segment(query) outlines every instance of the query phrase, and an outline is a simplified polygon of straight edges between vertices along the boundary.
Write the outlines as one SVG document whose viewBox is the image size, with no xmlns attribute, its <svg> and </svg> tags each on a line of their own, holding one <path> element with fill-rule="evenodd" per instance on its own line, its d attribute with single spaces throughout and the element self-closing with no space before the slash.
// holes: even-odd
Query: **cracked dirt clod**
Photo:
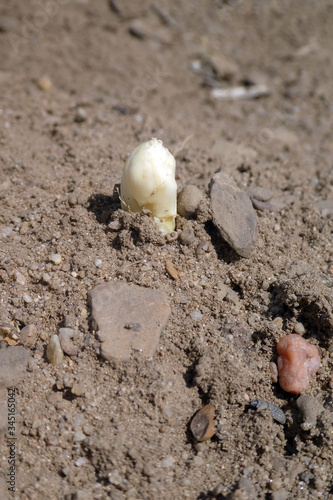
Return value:
<svg viewBox="0 0 333 500">
<path fill-rule="evenodd" d="M 303 430 L 309 430 L 316 425 L 317 418 L 318 414 L 325 410 L 324 408 L 317 399 L 309 395 L 302 395 L 296 400 L 296 405 L 300 413 L 301 417 L 303 421 L 301 425 Z"/>
<path fill-rule="evenodd" d="M 166 294 L 156 289 L 148 289 L 137 286 L 131 286 L 120 283 L 109 283 L 96 286 L 88 295 L 91 307 L 93 323 L 93 328 L 98 332 L 98 336 L 101 341 L 101 353 L 104 359 L 118 361 L 128 361 L 133 351 L 141 352 L 144 357 L 149 357 L 153 356 L 157 348 L 162 330 L 166 324 L 171 311 Z M 129 323 L 142 325 L 140 329 L 128 328 Z"/>
<path fill-rule="evenodd" d="M 213 176 L 210 186 L 210 194 L 211 200 L 210 204 L 214 223 L 220 232 L 223 239 L 228 242 L 238 255 L 242 257 L 249 258 L 255 247 L 258 233 L 256 213 L 247 194 L 239 189 L 232 178 L 224 172 L 219 172 Z"/>
</svg>

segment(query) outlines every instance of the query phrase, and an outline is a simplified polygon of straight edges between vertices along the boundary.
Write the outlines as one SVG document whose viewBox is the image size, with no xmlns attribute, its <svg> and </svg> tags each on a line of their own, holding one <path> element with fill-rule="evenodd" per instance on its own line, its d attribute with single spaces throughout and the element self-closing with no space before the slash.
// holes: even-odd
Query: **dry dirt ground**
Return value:
<svg viewBox="0 0 333 500">
<path fill-rule="evenodd" d="M 4 432 L 1 439 L 1 500 L 106 499 L 312 499 L 333 497 L 332 373 L 333 197 L 332 140 L 333 12 L 332 1 L 218 0 L 141 1 L 71 0 L 25 1 L 11 0 L 0 4 L 0 321 L 10 322 L 18 329 L 35 324 L 38 334 L 26 375 L 16 386 L 16 495 L 7 491 L 8 457 Z M 206 192 L 213 173 L 221 169 L 233 176 L 240 189 L 256 186 L 271 190 L 273 210 L 257 211 L 259 234 L 255 252 L 250 259 L 239 258 L 218 235 L 206 210 L 190 220 L 195 236 L 190 245 L 161 239 L 148 215 L 124 217 L 114 186 L 120 181 L 124 160 L 136 144 L 157 136 L 177 157 L 177 181 L 179 189 L 190 183 Z M 91 327 L 86 293 L 96 285 L 112 280 L 162 290 L 167 294 L 172 312 L 153 359 L 146 360 L 137 352 L 128 363 L 118 365 L 101 359 L 99 341 Z M 285 393 L 271 378 L 272 362 L 277 362 L 276 342 L 282 335 L 297 331 L 318 347 L 323 362 L 307 393 L 317 400 L 320 410 L 310 429 L 303 425 L 295 396 Z M 60 366 L 49 365 L 44 353 L 49 337 L 65 325 L 76 330 L 77 356 L 66 356 Z M 208 402 L 215 406 L 216 436 L 204 443 L 195 443 L 188 426 L 194 413 Z M 264 84 L 269 94 L 255 99 L 216 99 L 212 90 L 240 86 L 248 90 Z M 246 404 L 257 397 L 281 407 L 288 418 L 284 426 L 273 421 L 268 411 L 252 411 Z M 166 259 L 171 259 L 181 275 L 175 281 L 165 270 Z M 61 254 L 61 264 L 54 264 L 51 254 Z M 119 219 L 118 232 L 107 226 Z M 178 232 L 187 220 L 178 217 Z"/>
</svg>

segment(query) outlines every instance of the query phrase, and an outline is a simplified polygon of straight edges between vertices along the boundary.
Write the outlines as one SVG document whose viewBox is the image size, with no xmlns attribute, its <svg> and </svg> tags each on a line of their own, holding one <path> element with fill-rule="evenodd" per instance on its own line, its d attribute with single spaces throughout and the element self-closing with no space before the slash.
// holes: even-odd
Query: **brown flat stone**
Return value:
<svg viewBox="0 0 333 500">
<path fill-rule="evenodd" d="M 115 282 L 97 286 L 88 293 L 88 298 L 91 308 L 93 328 L 98 332 L 98 336 L 101 341 L 101 354 L 106 360 L 123 361 L 128 361 L 132 352 L 137 351 L 142 352 L 143 357 L 149 357 L 153 356 L 158 346 L 160 335 L 169 317 L 171 311 L 166 294 L 159 290 L 143 288 L 138 286 Z"/>
<path fill-rule="evenodd" d="M 249 258 L 255 247 L 258 234 L 256 213 L 247 194 L 238 188 L 232 178 L 227 174 L 223 172 L 218 172 L 213 177 L 210 184 L 211 210 L 214 224 L 220 232 L 223 239 L 228 242 L 238 255 L 242 257 Z"/>
</svg>

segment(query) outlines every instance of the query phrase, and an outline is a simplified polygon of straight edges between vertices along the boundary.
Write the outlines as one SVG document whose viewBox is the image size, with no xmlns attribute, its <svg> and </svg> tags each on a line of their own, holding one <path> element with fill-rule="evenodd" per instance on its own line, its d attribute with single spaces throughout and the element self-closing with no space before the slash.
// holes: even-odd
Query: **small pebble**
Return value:
<svg viewBox="0 0 333 500">
<path fill-rule="evenodd" d="M 83 383 L 81 382 L 75 382 L 71 390 L 72 394 L 75 396 L 79 397 L 84 396 L 85 392 L 85 387 Z"/>
<path fill-rule="evenodd" d="M 172 456 L 168 456 L 168 457 L 164 459 L 162 463 L 162 467 L 168 468 L 173 467 L 173 466 L 175 462 L 175 458 Z"/>
<path fill-rule="evenodd" d="M 299 322 L 297 322 L 294 326 L 294 332 L 299 335 L 304 335 L 305 333 L 305 328 L 303 324 Z"/>
<path fill-rule="evenodd" d="M 14 271 L 14 275 L 15 279 L 16 282 L 21 285 L 25 285 L 26 281 L 24 276 L 21 272 L 17 271 Z"/>
<path fill-rule="evenodd" d="M 319 401 L 315 398 L 309 395 L 302 395 L 296 400 L 296 405 L 300 413 L 302 420 L 301 426 L 303 430 L 309 430 L 316 426 L 317 417 L 320 412 L 324 411 L 324 408 Z"/>
<path fill-rule="evenodd" d="M 28 233 L 29 229 L 29 225 L 28 222 L 23 222 L 21 226 L 19 231 L 20 235 L 24 235 Z"/>
<path fill-rule="evenodd" d="M 72 193 L 71 192 L 68 196 L 68 203 L 70 207 L 71 205 L 71 207 L 76 205 L 77 203 L 77 198 L 76 194 Z"/>
<path fill-rule="evenodd" d="M 5 227 L 0 230 L 0 233 L 2 237 L 6 237 L 10 235 L 11 234 L 13 229 L 10 227 Z"/>
<path fill-rule="evenodd" d="M 84 440 L 86 437 L 82 431 L 80 430 L 79 430 L 75 432 L 73 438 L 75 443 L 76 442 L 80 442 L 84 441 Z"/>
<path fill-rule="evenodd" d="M 120 221 L 118 220 L 112 220 L 108 225 L 108 229 L 111 231 L 117 231 L 121 229 L 122 225 Z"/>
<path fill-rule="evenodd" d="M 27 347 L 31 348 L 35 346 L 37 339 L 37 329 L 35 325 L 31 324 L 26 326 L 20 331 L 20 336 L 24 345 Z"/>
<path fill-rule="evenodd" d="M 24 294 L 23 297 L 24 302 L 29 303 L 33 302 L 32 301 L 32 299 L 30 295 L 26 294 Z"/>
<path fill-rule="evenodd" d="M 168 233 L 165 237 L 165 238 L 168 242 L 172 242 L 177 240 L 178 238 L 178 233 L 175 231 L 170 232 L 172 233 Z"/>
<path fill-rule="evenodd" d="M 80 457 L 80 458 L 76 460 L 75 465 L 75 466 L 79 467 L 87 463 L 87 459 L 84 457 Z"/>
<path fill-rule="evenodd" d="M 190 246 L 195 242 L 195 236 L 191 223 L 186 223 L 183 230 L 182 231 L 179 235 L 179 240 L 183 245 Z"/>
<path fill-rule="evenodd" d="M 272 191 L 268 189 L 262 187 L 256 186 L 251 186 L 246 189 L 246 192 L 250 199 L 255 199 L 262 202 L 266 202 L 270 201 L 273 195 Z"/>
<path fill-rule="evenodd" d="M 271 203 L 267 202 L 263 202 L 253 198 L 254 199 L 251 199 L 253 207 L 257 210 L 261 211 L 265 211 L 274 212 L 275 210 L 274 206 Z"/>
<path fill-rule="evenodd" d="M 52 261 L 55 265 L 59 265 L 62 261 L 62 258 L 60 254 L 51 254 L 50 257 L 50 261 Z"/>
<path fill-rule="evenodd" d="M 200 442 L 205 441 L 211 438 L 215 434 L 216 430 L 214 422 L 215 407 L 210 404 L 206 405 L 197 412 L 192 419 L 190 426 L 191 431 L 195 439 Z"/>
<path fill-rule="evenodd" d="M 199 312 L 201 311 L 195 310 L 191 312 L 191 316 L 192 320 L 199 322 L 201 321 L 203 316 L 201 315 L 203 314 Z"/>
<path fill-rule="evenodd" d="M 281 478 L 277 477 L 276 479 L 270 481 L 269 486 L 272 491 L 276 491 L 280 489 L 283 485 Z"/>
<path fill-rule="evenodd" d="M 197 247 L 196 250 L 196 255 L 199 256 L 200 256 L 208 252 L 209 250 L 209 242 L 207 241 L 201 241 Z"/>
<path fill-rule="evenodd" d="M 61 364 L 63 360 L 63 353 L 58 335 L 52 335 L 47 346 L 46 352 L 46 356 L 48 360 L 51 364 L 55 366 Z"/>
<path fill-rule="evenodd" d="M 46 273 L 43 273 L 42 279 L 44 283 L 50 283 L 51 279 L 51 278 L 50 274 Z"/>
<path fill-rule="evenodd" d="M 71 339 L 74 337 L 75 331 L 70 328 L 60 328 L 59 331 L 59 338 L 61 346 L 62 349 L 64 353 L 70 356 L 77 356 L 78 352 L 78 348 L 73 343 Z"/>
<path fill-rule="evenodd" d="M 200 203 L 203 198 L 203 194 L 200 189 L 193 185 L 186 185 L 180 192 L 178 196 L 177 208 L 178 212 L 182 217 L 188 218 L 194 216 L 198 207 Z"/>
<path fill-rule="evenodd" d="M 94 263 L 97 268 L 101 268 L 102 266 L 102 262 L 104 262 L 100 259 L 96 259 Z"/>
<path fill-rule="evenodd" d="M 306 390 L 310 382 L 311 377 L 316 373 L 320 366 L 321 362 L 318 350 L 316 347 L 299 335 L 295 334 L 290 334 L 281 338 L 277 344 L 278 358 L 278 366 L 279 382 L 282 389 L 289 393 L 300 394 Z"/>
<path fill-rule="evenodd" d="M 42 76 L 37 82 L 37 84 L 40 90 L 44 91 L 48 91 L 51 90 L 52 86 L 53 86 L 51 81 L 49 77 L 47 76 Z"/>
<path fill-rule="evenodd" d="M 85 109 L 81 107 L 78 107 L 75 115 L 74 120 L 76 123 L 80 123 L 84 122 L 87 118 L 87 114 Z"/>
</svg>

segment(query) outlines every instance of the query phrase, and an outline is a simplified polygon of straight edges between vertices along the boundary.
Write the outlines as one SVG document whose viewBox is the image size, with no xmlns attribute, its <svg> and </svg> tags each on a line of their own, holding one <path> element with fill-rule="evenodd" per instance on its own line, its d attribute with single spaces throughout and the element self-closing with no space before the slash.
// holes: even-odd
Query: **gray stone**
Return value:
<svg viewBox="0 0 333 500">
<path fill-rule="evenodd" d="M 246 189 L 246 193 L 252 201 L 252 199 L 254 199 L 263 202 L 267 202 L 271 200 L 273 195 L 272 191 L 268 189 L 258 186 L 251 186 Z"/>
<path fill-rule="evenodd" d="M 161 332 L 167 322 L 171 311 L 166 294 L 160 290 L 143 288 L 136 285 L 132 286 L 125 283 L 114 282 L 97 286 L 88 293 L 88 299 L 91 305 L 92 321 L 92 326 L 96 330 L 101 341 L 101 354 L 106 360 L 123 361 L 129 361 L 132 351 L 141 351 L 144 357 L 152 357 L 157 348 Z"/>
<path fill-rule="evenodd" d="M 182 189 L 178 195 L 177 206 L 177 210 L 179 214 L 183 217 L 187 218 L 192 217 L 196 214 L 197 209 L 200 203 L 203 198 L 203 193 L 199 188 L 194 185 L 187 185 Z"/>
<path fill-rule="evenodd" d="M 195 241 L 195 235 L 192 226 L 190 222 L 187 222 L 184 226 L 183 230 L 182 231 L 179 236 L 179 241 L 184 245 L 191 246 Z"/>
<path fill-rule="evenodd" d="M 10 346 L 0 350 L 0 387 L 9 387 L 16 386 L 21 379 L 24 375 L 31 357 L 27 350 L 22 346 Z"/>
<path fill-rule="evenodd" d="M 61 346 L 62 349 L 64 353 L 70 356 L 77 356 L 78 352 L 78 348 L 73 343 L 71 339 L 73 339 L 76 331 L 70 328 L 64 328 L 64 327 L 59 329 L 59 338 Z"/>
<path fill-rule="evenodd" d="M 32 348 L 35 346 L 37 339 L 37 328 L 35 325 L 31 324 L 26 326 L 20 331 L 20 337 L 22 341 L 23 344 L 27 347 Z"/>
<path fill-rule="evenodd" d="M 257 225 L 257 219 L 255 211 L 249 198 L 246 194 L 238 188 L 232 178 L 227 174 L 223 172 L 219 172 L 213 176 L 210 186 L 210 194 L 211 200 L 210 205 L 214 224 L 218 229 L 223 237 L 235 251 L 241 257 L 249 258 L 255 247 L 258 232 Z"/>
<path fill-rule="evenodd" d="M 318 414 L 325 410 L 319 401 L 315 398 L 309 395 L 303 394 L 297 399 L 296 404 L 299 411 L 301 415 L 303 421 L 301 425 L 303 430 L 309 430 L 316 425 L 317 418 Z"/>
</svg>

